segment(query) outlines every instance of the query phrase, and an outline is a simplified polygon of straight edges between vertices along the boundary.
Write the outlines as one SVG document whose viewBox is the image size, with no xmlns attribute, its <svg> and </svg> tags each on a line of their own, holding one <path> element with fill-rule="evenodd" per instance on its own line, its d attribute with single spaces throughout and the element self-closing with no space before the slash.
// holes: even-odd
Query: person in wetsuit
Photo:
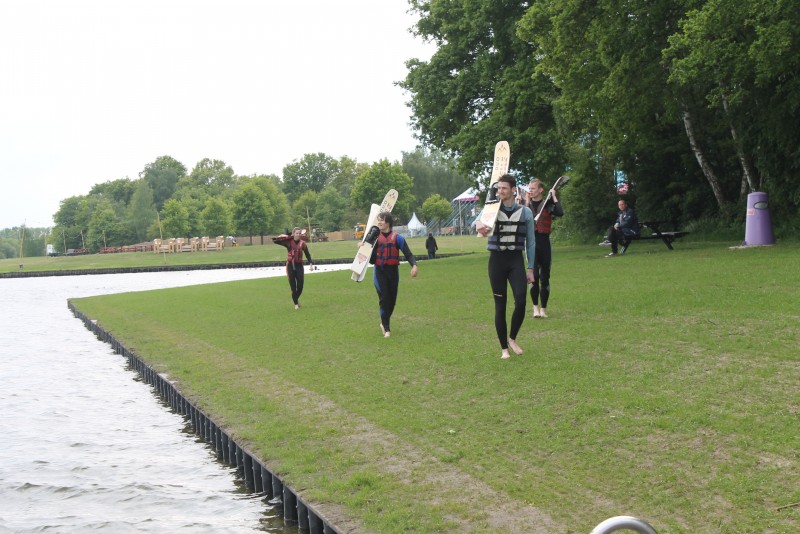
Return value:
<svg viewBox="0 0 800 534">
<path fill-rule="evenodd" d="M 393 231 L 393 219 L 390 212 L 382 212 L 378 215 L 376 224 L 378 232 L 375 236 L 375 227 L 371 228 L 372 234 L 366 240 L 374 239 L 375 245 L 369 262 L 374 264 L 373 273 L 373 281 L 379 298 L 380 328 L 385 338 L 390 337 L 390 322 L 396 303 L 399 286 L 399 273 L 400 253 L 402 252 L 405 258 L 411 266 L 411 274 L 412 278 L 417 276 L 418 269 L 415 257 L 411 252 L 404 237 Z"/>
<path fill-rule="evenodd" d="M 492 228 L 483 224 L 477 219 L 476 229 L 481 236 L 489 236 L 487 246 L 489 253 L 488 270 L 490 285 L 494 296 L 496 333 L 502 349 L 501 358 L 506 359 L 510 358 L 509 347 L 518 355 L 523 354 L 523 350 L 515 340 L 524 321 L 527 296 L 527 284 L 535 281 L 534 267 L 536 254 L 532 212 L 529 208 L 516 202 L 514 190 L 516 186 L 515 177 L 509 173 L 500 177 L 496 185 L 496 194 L 501 204 L 494 227 L 494 233 L 490 235 Z M 510 284 L 514 301 L 514 308 L 509 332 L 507 324 L 506 314 L 508 285 Z M 522 250 L 526 251 L 528 266 L 526 271 Z"/>
<path fill-rule="evenodd" d="M 543 200 L 544 185 L 539 179 L 535 178 L 529 183 L 529 190 L 526 196 L 525 203 L 530 209 L 535 218 L 538 213 L 540 218 L 534 223 L 536 252 L 536 259 L 534 267 L 535 279 L 531 286 L 530 293 L 533 305 L 533 318 L 548 318 L 547 309 L 550 293 L 550 276 L 552 260 L 552 251 L 550 239 L 553 218 L 563 216 L 563 208 L 554 190 L 550 191 L 547 198 Z M 541 297 L 541 307 L 538 305 Z"/>
<path fill-rule="evenodd" d="M 304 283 L 304 272 L 303 253 L 309 261 L 309 266 L 313 271 L 313 262 L 307 245 L 305 241 L 301 239 L 301 228 L 295 227 L 292 232 L 291 236 L 285 234 L 273 238 L 274 242 L 287 248 L 288 252 L 286 265 L 286 269 L 295 309 L 300 309 L 299 299 L 303 291 Z"/>
</svg>

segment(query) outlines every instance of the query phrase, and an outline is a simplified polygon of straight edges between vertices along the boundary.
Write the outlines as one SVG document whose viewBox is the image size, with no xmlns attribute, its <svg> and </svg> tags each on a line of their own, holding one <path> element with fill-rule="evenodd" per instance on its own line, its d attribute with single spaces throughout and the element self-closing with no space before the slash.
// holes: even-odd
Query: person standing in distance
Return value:
<svg viewBox="0 0 800 534">
<path fill-rule="evenodd" d="M 436 241 L 431 232 L 430 231 L 426 240 L 426 244 L 425 244 L 428 256 L 428 259 L 435 259 L 436 252 L 438 249 L 438 245 Z"/>
<path fill-rule="evenodd" d="M 288 278 L 295 309 L 300 309 L 299 299 L 303 291 L 304 283 L 303 253 L 309 261 L 309 266 L 313 271 L 313 262 L 307 245 L 305 241 L 301 239 L 301 229 L 295 226 L 291 236 L 285 234 L 272 238 L 275 243 L 287 248 L 288 252 L 286 267 L 287 276 Z"/>
<path fill-rule="evenodd" d="M 414 255 L 412 254 L 404 237 L 393 231 L 393 218 L 390 212 L 381 212 L 377 217 L 376 225 L 379 232 L 376 238 L 370 261 L 374 265 L 373 272 L 373 282 L 379 298 L 380 328 L 385 338 L 390 338 L 390 321 L 396 304 L 399 286 L 399 271 L 400 255 L 401 251 L 411 266 L 411 274 L 412 278 L 417 276 L 418 269 Z"/>
<path fill-rule="evenodd" d="M 488 273 L 495 304 L 495 325 L 497 336 L 501 346 L 501 359 L 510 359 L 509 348 L 519 355 L 523 354 L 523 350 L 515 340 L 524 321 L 527 298 L 527 284 L 535 281 L 534 267 L 536 258 L 533 216 L 530 208 L 516 202 L 515 197 L 516 180 L 512 174 L 504 174 L 497 183 L 497 195 L 501 204 L 494 227 L 494 233 L 490 235 L 492 228 L 482 224 L 479 217 L 475 228 L 481 236 L 489 236 L 487 247 L 489 251 Z M 510 284 L 514 301 L 514 308 L 509 332 L 506 319 L 507 296 Z M 528 266 L 526 271 L 522 250 L 526 251 Z"/>
<path fill-rule="evenodd" d="M 547 199 L 543 199 L 544 185 L 538 178 L 534 178 L 530 183 L 525 203 L 534 215 L 539 214 L 539 219 L 534 223 L 535 237 L 536 259 L 534 267 L 535 280 L 531 286 L 530 293 L 533 305 L 533 318 L 547 318 L 547 308 L 550 292 L 550 278 L 552 259 L 552 250 L 550 238 L 552 227 L 552 221 L 554 217 L 560 217 L 564 215 L 563 208 L 554 189 L 549 192 Z M 541 297 L 541 307 L 538 305 Z"/>
</svg>

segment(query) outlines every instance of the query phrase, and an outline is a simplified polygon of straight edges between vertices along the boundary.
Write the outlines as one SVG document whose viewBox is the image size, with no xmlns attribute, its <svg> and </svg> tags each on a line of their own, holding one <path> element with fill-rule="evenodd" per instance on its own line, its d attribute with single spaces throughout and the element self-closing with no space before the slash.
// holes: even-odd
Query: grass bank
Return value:
<svg viewBox="0 0 800 534">
<path fill-rule="evenodd" d="M 632 514 L 646 519 L 660 532 L 795 532 L 800 530 L 800 507 L 777 508 L 800 501 L 800 397 L 800 356 L 800 248 L 791 245 L 730 251 L 725 243 L 683 242 L 670 252 L 661 243 L 637 243 L 626 256 L 605 259 L 599 246 L 556 247 L 549 320 L 527 318 L 518 340 L 526 354 L 502 362 L 492 323 L 493 309 L 483 253 L 422 263 L 418 279 L 411 280 L 404 265 L 391 339 L 379 335 L 376 294 L 369 283 L 354 284 L 344 272 L 308 275 L 301 310 L 294 311 L 285 278 L 277 278 L 78 299 L 75 305 L 148 362 L 177 380 L 181 390 L 323 512 L 346 515 L 373 532 L 587 532 L 607 517 Z"/>
<path fill-rule="evenodd" d="M 19 271 L 22 263 L 24 271 L 54 271 L 87 270 L 110 268 L 130 268 L 214 264 L 233 264 L 253 262 L 281 261 L 286 259 L 286 248 L 272 244 L 261 245 L 256 241 L 254 245 L 227 247 L 221 251 L 191 252 L 164 254 L 155 254 L 151 252 L 136 252 L 105 254 L 93 254 L 74 256 L 39 257 L 0 259 L 0 273 Z M 313 259 L 352 259 L 355 255 L 357 242 L 353 240 L 310 244 L 310 249 Z M 482 250 L 486 243 L 473 236 L 451 236 L 437 238 L 441 253 L 456 253 Z M 409 240 L 413 253 L 420 255 L 425 255 L 425 238 L 414 238 Z"/>
</svg>

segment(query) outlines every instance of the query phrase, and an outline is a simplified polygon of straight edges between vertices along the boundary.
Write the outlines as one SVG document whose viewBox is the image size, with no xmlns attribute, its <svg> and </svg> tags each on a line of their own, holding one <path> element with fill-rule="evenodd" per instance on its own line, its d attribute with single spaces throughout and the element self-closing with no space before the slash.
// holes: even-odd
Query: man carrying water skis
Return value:
<svg viewBox="0 0 800 534">
<path fill-rule="evenodd" d="M 492 235 L 488 239 L 487 249 L 490 251 L 488 269 L 489 279 L 495 301 L 495 322 L 496 332 L 502 349 L 501 358 L 506 359 L 510 358 L 509 347 L 518 355 L 524 354 L 522 348 L 517 344 L 516 339 L 524 320 L 527 297 L 527 283 L 534 283 L 535 245 L 533 214 L 529 208 L 517 203 L 514 196 L 516 181 L 512 174 L 505 174 L 497 181 L 497 195 L 501 203 Z M 514 309 L 509 332 L 506 319 L 507 294 L 510 283 L 514 300 Z M 482 224 L 478 218 L 477 230 L 483 237 L 492 233 L 492 228 Z M 526 250 L 528 268 L 526 272 L 522 249 Z"/>
<path fill-rule="evenodd" d="M 380 327 L 385 338 L 390 337 L 390 320 L 396 304 L 399 285 L 399 273 L 400 253 L 401 251 L 411 266 L 411 277 L 416 277 L 418 270 L 415 257 L 411 252 L 404 237 L 393 231 L 393 219 L 390 212 L 381 212 L 377 218 L 377 226 L 379 233 L 376 238 L 375 245 L 370 262 L 374 264 L 373 273 L 373 280 L 379 299 L 379 305 L 381 322 Z"/>
</svg>

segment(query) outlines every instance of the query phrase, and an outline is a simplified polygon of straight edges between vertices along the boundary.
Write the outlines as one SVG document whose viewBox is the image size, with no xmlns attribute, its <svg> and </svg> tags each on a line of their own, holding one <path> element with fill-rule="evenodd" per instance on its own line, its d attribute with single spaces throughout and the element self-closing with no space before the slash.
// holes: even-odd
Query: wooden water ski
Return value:
<svg viewBox="0 0 800 534">
<path fill-rule="evenodd" d="M 501 141 L 496 144 L 495 149 L 493 166 L 489 186 L 485 203 L 479 219 L 480 223 L 492 229 L 488 235 L 493 233 L 498 212 L 501 204 L 496 194 L 496 185 L 500 177 L 507 173 L 510 165 L 510 148 L 508 142 Z"/>
<path fill-rule="evenodd" d="M 541 203 L 537 212 L 534 218 L 534 220 L 536 223 L 539 219 L 546 203 L 550 199 L 552 192 L 558 192 L 560 188 L 567 184 L 571 178 L 568 176 L 560 176 L 557 180 L 553 186 L 550 190 L 545 198 Z"/>
</svg>

